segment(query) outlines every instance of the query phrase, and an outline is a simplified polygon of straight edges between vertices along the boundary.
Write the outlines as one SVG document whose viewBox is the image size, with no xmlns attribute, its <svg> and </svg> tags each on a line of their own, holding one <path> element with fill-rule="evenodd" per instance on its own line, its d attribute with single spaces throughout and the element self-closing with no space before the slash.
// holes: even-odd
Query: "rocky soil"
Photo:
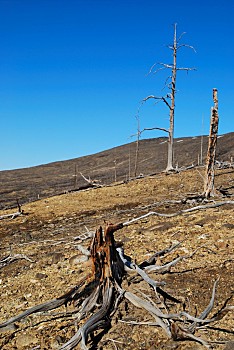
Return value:
<svg viewBox="0 0 234 350">
<path fill-rule="evenodd" d="M 5 219 L 0 221 L 0 260 L 9 255 L 23 254 L 31 260 L 19 259 L 0 269 L 0 288 L 1 292 L 0 315 L 0 323 L 32 306 L 60 296 L 68 291 L 90 272 L 89 262 L 85 262 L 82 255 L 77 249 L 77 244 L 81 242 L 75 238 L 87 231 L 93 231 L 105 222 L 120 223 L 144 214 L 152 210 L 165 213 L 171 213 L 197 205 L 193 200 L 178 202 L 190 194 L 203 191 L 203 168 L 197 168 L 176 174 L 166 175 L 164 173 L 112 186 L 64 194 L 23 205 L 24 214 L 14 219 Z M 116 239 L 124 242 L 125 253 L 140 263 L 157 251 L 167 247 L 176 242 L 182 242 L 178 249 L 157 263 L 162 264 L 180 255 L 188 255 L 199 248 L 192 258 L 183 260 L 168 273 L 161 275 L 151 274 L 152 278 L 166 282 L 165 290 L 186 304 L 186 309 L 193 315 L 199 314 L 208 305 L 211 295 L 214 281 L 220 276 L 212 316 L 229 297 L 228 305 L 234 305 L 234 205 L 230 204 L 215 208 L 197 211 L 169 218 L 151 216 L 122 229 L 115 234 Z M 153 350 L 160 349 L 167 350 L 171 349 L 186 350 L 204 349 L 202 345 L 191 341 L 175 342 L 167 338 L 160 327 L 132 323 L 154 321 L 145 311 L 123 301 L 116 315 L 112 321 L 112 328 L 105 334 L 94 340 L 94 344 L 90 341 L 89 345 L 92 349 L 115 350 L 129 350 L 138 349 Z M 74 309 L 73 305 L 68 305 L 67 311 L 62 307 L 49 313 L 33 315 L 16 324 L 15 329 L 0 333 L 0 349 L 7 350 L 57 349 L 74 334 L 78 326 L 72 313 Z M 234 349 L 234 313 L 230 312 L 225 317 L 208 328 L 198 330 L 197 335 L 213 341 L 212 346 L 216 349 L 229 350 Z M 216 186 L 231 187 L 234 183 L 234 169 L 218 170 L 215 181 Z M 123 283 L 125 288 L 138 293 L 144 292 L 153 299 L 155 294 L 144 281 L 129 284 L 127 280 Z M 218 191 L 214 201 L 226 200 Z M 13 213 L 15 209 L 0 211 L 0 215 Z M 89 239 L 81 243 L 88 248 Z M 231 188 L 229 201 L 234 197 Z"/>
</svg>

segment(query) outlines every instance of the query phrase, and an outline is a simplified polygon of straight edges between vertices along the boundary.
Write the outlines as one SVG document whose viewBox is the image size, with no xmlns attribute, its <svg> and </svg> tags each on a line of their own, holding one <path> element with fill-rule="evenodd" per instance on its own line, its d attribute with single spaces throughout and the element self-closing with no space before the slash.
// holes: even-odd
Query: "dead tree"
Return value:
<svg viewBox="0 0 234 350">
<path fill-rule="evenodd" d="M 137 133 L 136 149 L 135 161 L 134 172 L 134 177 L 138 176 L 137 175 L 138 162 L 139 156 L 139 143 L 140 135 L 140 131 L 139 116 L 137 119 L 138 126 Z"/>
<path fill-rule="evenodd" d="M 206 165 L 206 169 L 204 185 L 204 195 L 207 199 L 208 198 L 213 195 L 214 195 L 214 177 L 215 173 L 214 171 L 215 166 L 216 148 L 217 144 L 218 124 L 219 120 L 218 111 L 218 102 L 217 89 L 213 88 L 213 95 L 214 107 L 212 107 L 211 112 L 210 128 L 209 139 L 207 155 Z"/>
<path fill-rule="evenodd" d="M 170 92 L 165 95 L 167 96 L 157 96 L 151 95 L 146 97 L 143 101 L 144 102 L 150 99 L 154 99 L 159 101 L 161 100 L 169 109 L 169 129 L 161 128 L 157 128 L 157 127 L 149 129 L 143 129 L 146 130 L 155 130 L 155 129 L 163 131 L 168 134 L 168 157 L 166 171 L 170 171 L 174 170 L 173 163 L 173 151 L 174 129 L 175 102 L 176 88 L 176 80 L 178 71 L 187 71 L 195 70 L 195 68 L 177 67 L 177 56 L 178 50 L 184 47 L 192 48 L 195 51 L 193 47 L 189 45 L 185 44 L 180 44 L 180 40 L 185 33 L 182 33 L 178 39 L 177 37 L 177 24 L 174 24 L 174 39 L 173 44 L 167 47 L 173 52 L 173 63 L 169 64 L 161 63 L 154 64 L 150 69 L 150 73 L 156 73 L 161 70 L 167 69 L 171 70 L 171 76 L 168 77 L 166 81 L 166 85 Z M 160 67 L 154 70 L 154 68 L 159 65 Z M 167 83 L 168 79 L 171 82 Z"/>
<path fill-rule="evenodd" d="M 140 122 L 139 115 L 136 116 L 137 124 L 137 133 L 133 135 L 130 136 L 132 137 L 136 137 L 134 136 L 138 137 L 136 139 L 136 147 L 135 154 L 134 171 L 134 177 L 138 176 L 137 175 L 138 166 L 139 154 L 139 145 L 141 132 L 140 129 Z M 129 179 L 130 177 L 130 172 L 131 172 L 129 168 Z"/>
</svg>

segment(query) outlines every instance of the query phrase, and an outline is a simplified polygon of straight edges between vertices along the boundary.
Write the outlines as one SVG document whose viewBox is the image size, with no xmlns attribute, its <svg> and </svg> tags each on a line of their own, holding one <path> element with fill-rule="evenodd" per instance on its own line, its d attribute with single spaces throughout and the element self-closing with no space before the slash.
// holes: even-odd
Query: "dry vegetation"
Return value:
<svg viewBox="0 0 234 350">
<path fill-rule="evenodd" d="M 68 191 L 84 185 L 85 183 L 79 172 L 82 172 L 86 177 L 91 176 L 92 179 L 98 179 L 104 184 L 109 184 L 113 182 L 116 174 L 117 181 L 125 180 L 129 178 L 129 164 L 130 166 L 130 176 L 134 176 L 134 169 L 136 146 L 135 142 L 95 154 L 79 158 L 42 165 L 36 167 L 0 172 L 0 209 L 5 209 L 16 205 L 16 199 L 19 199 L 21 204 L 37 200 L 38 198 L 44 198 Z M 162 171 L 166 168 L 167 151 L 167 138 L 156 138 L 154 139 L 140 140 L 139 151 L 139 158 L 137 174 L 147 174 L 158 173 Z M 175 139 L 174 148 L 175 163 L 179 166 L 188 166 L 192 164 L 196 165 L 200 154 L 201 146 L 201 137 L 188 137 L 184 138 Z M 230 161 L 232 156 L 234 159 L 234 132 L 219 136 L 216 155 L 217 160 Z M 204 163 L 207 150 L 207 136 L 203 136 L 203 163 Z"/>
<path fill-rule="evenodd" d="M 32 306 L 63 295 L 90 273 L 90 264 L 83 261 L 83 256 L 77 249 L 78 240 L 73 239 L 87 230 L 93 231 L 105 222 L 120 223 L 153 210 L 166 213 L 170 213 L 197 205 L 192 200 L 182 203 L 173 203 L 172 200 L 181 200 L 191 193 L 201 192 L 203 188 L 202 170 L 195 169 L 168 176 L 161 174 L 113 186 L 66 194 L 28 204 L 23 207 L 25 214 L 14 219 L 0 220 L 1 260 L 8 255 L 23 254 L 32 261 L 21 258 L 0 269 L 1 304 L 0 321 L 2 322 Z M 166 282 L 165 290 L 173 296 L 186 303 L 186 308 L 194 315 L 199 314 L 209 303 L 214 282 L 220 275 L 215 301 L 213 315 L 229 297 L 228 305 L 234 305 L 233 294 L 234 270 L 233 266 L 234 256 L 234 205 L 226 205 L 221 207 L 194 212 L 170 218 L 153 216 L 141 220 L 115 233 L 115 238 L 124 242 L 125 253 L 140 263 L 157 251 L 165 248 L 179 241 L 183 241 L 177 250 L 156 263 L 161 264 L 180 255 L 187 255 L 200 248 L 192 258 L 180 261 L 171 271 L 162 275 L 151 274 L 152 278 Z M 123 300 L 112 322 L 112 328 L 100 338 L 97 347 L 90 341 L 88 345 L 95 349 L 117 349 L 121 350 L 140 349 L 152 350 L 157 349 L 201 349 L 202 345 L 189 341 L 183 342 L 170 340 L 159 327 L 133 324 L 135 322 L 148 322 L 154 319 L 146 312 Z M 16 325 L 15 329 L 0 333 L 0 347 L 5 350 L 59 349 L 77 330 L 76 318 L 72 313 L 74 306 L 69 304 L 66 314 L 64 306 L 49 313 L 31 315 Z M 225 317 L 208 328 L 199 330 L 196 334 L 203 338 L 212 340 L 214 349 L 232 349 L 234 339 L 233 312 L 229 312 Z M 155 294 L 144 281 L 134 280 L 125 280 L 122 285 L 135 293 L 137 289 L 154 299 Z M 233 169 L 219 170 L 216 177 L 216 186 L 230 187 L 234 181 Z M 89 239 L 82 243 L 88 248 Z M 6 214 L 15 210 L 8 210 L 1 213 Z M 219 196 L 215 200 L 225 200 Z"/>
</svg>

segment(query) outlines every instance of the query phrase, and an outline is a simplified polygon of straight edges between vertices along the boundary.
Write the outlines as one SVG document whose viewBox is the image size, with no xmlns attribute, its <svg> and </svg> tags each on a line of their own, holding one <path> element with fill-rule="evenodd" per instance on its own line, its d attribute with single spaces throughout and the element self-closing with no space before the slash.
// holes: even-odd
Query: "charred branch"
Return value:
<svg viewBox="0 0 234 350">
<path fill-rule="evenodd" d="M 156 130 L 165 131 L 163 132 L 169 133 L 169 130 L 168 130 L 164 128 L 156 127 L 152 127 L 154 128 L 145 128 L 140 132 L 143 133 L 145 131 L 149 131 Z"/>
</svg>

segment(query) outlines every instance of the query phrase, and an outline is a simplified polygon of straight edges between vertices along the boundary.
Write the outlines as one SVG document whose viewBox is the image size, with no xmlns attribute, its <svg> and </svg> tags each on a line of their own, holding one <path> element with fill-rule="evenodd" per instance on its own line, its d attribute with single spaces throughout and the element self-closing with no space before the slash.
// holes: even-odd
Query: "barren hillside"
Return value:
<svg viewBox="0 0 234 350">
<path fill-rule="evenodd" d="M 88 248 L 90 239 L 81 242 L 75 238 L 87 231 L 94 231 L 101 225 L 105 226 L 105 222 L 121 223 L 152 211 L 163 213 L 173 213 L 199 205 L 193 199 L 185 200 L 189 194 L 201 192 L 203 187 L 202 167 L 167 176 L 163 173 L 113 186 L 70 193 L 36 201 L 23 206 L 25 215 L 12 219 L 0 220 L 0 262 L 9 255 L 23 254 L 27 258 L 18 259 L 0 269 L 1 302 L 0 307 L 0 322 L 19 314 L 30 307 L 61 296 L 90 274 L 90 265 L 84 261 L 83 256 L 77 248 L 78 242 Z M 156 252 L 181 242 L 176 250 L 157 261 L 157 265 L 162 265 L 179 256 L 188 256 L 164 274 L 150 273 L 151 278 L 165 282 L 164 290 L 182 303 L 174 305 L 170 300 L 166 302 L 167 310 L 177 312 L 183 307 L 194 316 L 200 314 L 210 302 L 214 282 L 220 276 L 215 295 L 214 307 L 209 317 L 213 316 L 225 304 L 234 306 L 234 265 L 234 215 L 233 196 L 234 174 L 233 169 L 217 170 L 215 181 L 217 187 L 229 187 L 229 198 L 223 198 L 218 192 L 212 203 L 229 200 L 231 203 L 219 207 L 194 211 L 168 218 L 153 215 L 125 227 L 115 233 L 115 240 L 123 242 L 126 255 L 131 257 L 138 264 L 151 256 Z M 88 349 L 119 350 L 151 350 L 162 349 L 193 350 L 206 348 L 202 345 L 192 341 L 172 341 L 158 325 L 152 315 L 128 302 L 123 300 L 111 322 L 111 328 L 104 333 L 95 333 L 93 339 L 88 339 Z M 22 322 L 15 322 L 13 329 L 0 333 L 0 347 L 4 350 L 58 349 L 75 334 L 77 327 L 83 325 L 75 323 L 78 315 L 74 313 L 74 305 L 70 304 L 66 311 L 64 306 L 51 312 L 46 312 L 26 317 Z M 196 332 L 196 336 L 210 340 L 214 349 L 227 350 L 234 348 L 233 310 L 222 319 L 207 327 L 200 327 Z M 133 275 L 123 280 L 123 287 L 142 298 L 150 298 L 151 302 L 157 302 L 155 291 L 142 280 Z M 0 215 L 16 211 L 12 210 L 1 211 Z M 75 349 L 81 349 L 79 344 Z"/>
<path fill-rule="evenodd" d="M 120 181 L 125 180 L 134 175 L 134 167 L 135 159 L 136 145 L 134 142 L 129 144 L 121 146 L 102 152 L 92 155 L 64 161 L 52 163 L 30 168 L 0 172 L 0 209 L 16 206 L 16 200 L 19 200 L 21 204 L 43 198 L 77 188 L 81 186 L 85 183 L 79 173 L 81 172 L 87 177 L 100 180 L 102 184 L 109 184 L 115 180 Z M 140 140 L 139 158 L 137 174 L 151 174 L 160 172 L 165 169 L 167 160 L 167 138 L 155 138 L 155 139 Z M 193 164 L 197 164 L 201 149 L 201 137 L 185 138 L 175 139 L 175 143 L 174 152 L 175 162 L 179 167 Z M 234 133 L 231 133 L 219 136 L 217 151 L 217 159 L 223 161 L 230 161 L 231 157 L 234 157 Z M 203 136 L 203 161 L 204 163 L 207 149 L 207 136 Z"/>
</svg>

